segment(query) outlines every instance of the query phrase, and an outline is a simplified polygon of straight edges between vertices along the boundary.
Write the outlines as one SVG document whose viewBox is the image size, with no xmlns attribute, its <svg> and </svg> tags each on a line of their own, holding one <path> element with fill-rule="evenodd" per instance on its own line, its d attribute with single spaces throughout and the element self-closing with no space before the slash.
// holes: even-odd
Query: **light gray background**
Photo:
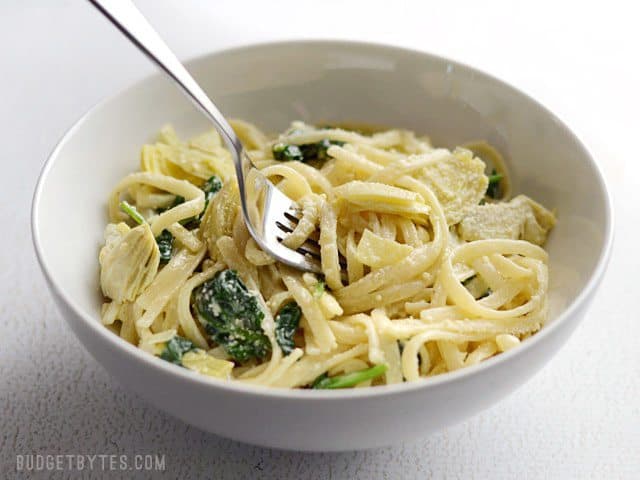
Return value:
<svg viewBox="0 0 640 480">
<path fill-rule="evenodd" d="M 82 0 L 3 0 L 0 4 L 0 183 L 0 226 L 0 478 L 14 477 L 16 454 L 149 453 L 165 454 L 168 478 L 390 478 L 638 478 L 640 470 L 640 316 L 638 306 L 640 213 L 639 102 L 640 77 L 637 18 L 629 3 L 610 1 L 592 7 L 581 3 L 538 1 L 524 5 L 514 2 L 305 1 L 141 1 L 136 2 L 182 59 L 227 46 L 269 39 L 311 37 L 366 39 L 429 50 L 483 68 L 532 94 L 568 122 L 592 150 L 612 188 L 617 216 L 616 245 L 606 279 L 586 319 L 559 355 L 525 387 L 484 413 L 422 440 L 371 451 L 334 454 L 300 454 L 256 448 L 206 434 L 169 417 L 124 390 L 82 349 L 55 309 L 34 258 L 28 221 L 30 202 L 37 175 L 48 152 L 72 122 L 97 101 L 153 71 L 152 67 Z"/>
</svg>

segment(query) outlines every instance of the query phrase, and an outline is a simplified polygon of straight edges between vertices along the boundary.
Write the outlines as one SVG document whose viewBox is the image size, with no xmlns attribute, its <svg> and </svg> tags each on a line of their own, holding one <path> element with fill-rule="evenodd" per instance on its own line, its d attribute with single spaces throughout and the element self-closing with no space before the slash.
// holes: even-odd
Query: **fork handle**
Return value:
<svg viewBox="0 0 640 480">
<path fill-rule="evenodd" d="M 137 8 L 131 0 L 89 0 L 96 8 L 169 77 L 173 80 L 198 108 L 211 120 L 222 137 L 233 156 L 237 174 L 244 177 L 242 162 L 243 154 L 243 147 L 240 141 L 229 124 L 221 113 L 186 69 Z"/>
</svg>

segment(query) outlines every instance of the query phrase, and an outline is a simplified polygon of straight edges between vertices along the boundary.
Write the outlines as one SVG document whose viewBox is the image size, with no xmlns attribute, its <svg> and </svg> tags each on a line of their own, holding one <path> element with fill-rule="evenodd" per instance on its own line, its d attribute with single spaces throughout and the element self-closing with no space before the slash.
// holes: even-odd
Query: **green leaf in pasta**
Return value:
<svg viewBox="0 0 640 480">
<path fill-rule="evenodd" d="M 318 142 L 299 145 L 294 145 L 278 143 L 273 146 L 272 151 L 275 159 L 282 161 L 293 161 L 308 162 L 316 160 L 323 161 L 328 159 L 327 150 L 333 145 L 343 146 L 345 142 L 324 139 Z"/>
<path fill-rule="evenodd" d="M 495 199 L 500 197 L 500 182 L 504 176 L 501 174 L 496 172 L 495 168 L 489 177 L 489 182 L 487 187 L 486 194 L 489 198 Z"/>
<path fill-rule="evenodd" d="M 332 389 L 353 387 L 362 382 L 373 379 L 385 373 L 387 369 L 387 366 L 383 364 L 379 364 L 367 369 L 362 370 L 332 377 L 330 377 L 325 374 L 317 378 L 312 385 L 312 389 Z"/>
<path fill-rule="evenodd" d="M 299 306 L 295 301 L 291 301 L 283 306 L 276 315 L 275 320 L 276 326 L 275 331 L 276 340 L 286 357 L 295 348 L 294 337 L 296 331 L 299 325 L 300 319 L 302 314 Z"/>
<path fill-rule="evenodd" d="M 130 204 L 126 201 L 122 201 L 119 205 L 121 210 L 127 214 L 133 220 L 140 225 L 145 224 L 145 219 L 137 210 L 134 206 Z"/>
<path fill-rule="evenodd" d="M 271 350 L 271 343 L 262 330 L 261 324 L 264 317 L 264 313 L 255 295 L 250 292 L 234 270 L 224 270 L 217 273 L 214 278 L 204 283 L 194 294 L 194 303 L 200 322 L 211 339 L 223 347 L 228 354 L 235 360 L 239 362 L 245 362 L 253 358 L 265 358 Z"/>
<path fill-rule="evenodd" d="M 164 349 L 160 355 L 160 358 L 172 363 L 182 366 L 182 358 L 185 353 L 196 349 L 196 346 L 189 340 L 180 336 L 176 335 L 167 342 Z"/>
<path fill-rule="evenodd" d="M 173 250 L 174 237 L 168 230 L 164 229 L 156 238 L 160 254 L 160 263 L 164 264 L 168 263 L 171 258 Z"/>
</svg>

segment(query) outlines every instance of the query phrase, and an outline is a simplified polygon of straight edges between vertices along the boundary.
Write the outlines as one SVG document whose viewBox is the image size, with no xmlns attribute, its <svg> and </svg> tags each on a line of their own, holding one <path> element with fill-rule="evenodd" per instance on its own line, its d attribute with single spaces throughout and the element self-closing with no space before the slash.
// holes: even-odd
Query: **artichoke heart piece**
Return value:
<svg viewBox="0 0 640 480">
<path fill-rule="evenodd" d="M 224 236 L 232 236 L 235 219 L 239 212 L 240 200 L 238 186 L 236 180 L 231 180 L 223 184 L 222 188 L 212 198 L 203 214 L 200 226 L 200 234 L 207 243 L 209 254 L 211 258 L 218 258 L 218 249 L 216 245 L 217 240 Z"/>
<path fill-rule="evenodd" d="M 144 224 L 131 229 L 124 223 L 118 224 L 109 224 L 105 231 L 105 246 L 100 250 L 99 259 L 101 267 L 101 273 L 100 277 L 103 294 L 117 302 L 133 301 L 153 280 L 157 273 L 160 260 L 160 255 L 156 241 L 148 224 Z"/>
<path fill-rule="evenodd" d="M 556 220 L 554 214 L 539 204 L 524 195 L 520 195 L 507 202 L 479 205 L 474 207 L 458 226 L 458 231 L 461 238 L 466 241 L 471 241 L 494 238 L 521 239 L 542 246 L 546 240 L 548 232 L 555 224 Z"/>
<path fill-rule="evenodd" d="M 488 179 L 485 173 L 485 165 L 483 161 L 473 155 L 469 150 L 458 148 L 449 156 L 424 168 L 422 179 L 434 193 L 442 206 L 448 225 L 454 225 L 461 221 L 466 214 L 483 199 L 488 185 Z"/>
<path fill-rule="evenodd" d="M 221 149 L 217 156 L 202 151 L 181 146 L 158 144 L 152 145 L 145 145 L 142 151 L 141 164 L 144 170 L 151 171 L 168 172 L 197 185 L 202 183 L 215 174 L 225 180 L 233 176 L 233 167 L 230 156 L 227 151 Z"/>
<path fill-rule="evenodd" d="M 143 145 L 141 152 L 140 167 L 143 172 L 158 173 L 179 179 L 186 180 L 195 185 L 197 185 L 203 180 L 201 178 L 191 174 L 181 168 L 178 164 L 168 161 L 162 151 L 154 145 Z"/>
<path fill-rule="evenodd" d="M 205 152 L 212 153 L 218 153 L 220 149 L 224 148 L 221 137 L 215 129 L 210 130 L 190 139 L 188 142 L 189 147 L 192 148 L 198 149 Z"/>
<path fill-rule="evenodd" d="M 233 177 L 233 165 L 230 154 L 221 143 L 219 135 L 214 132 L 208 132 L 195 138 L 189 143 L 181 142 L 172 126 L 168 125 L 161 130 L 157 143 L 144 145 L 141 152 L 141 169 L 148 172 L 159 173 L 188 181 L 195 185 L 200 185 L 214 174 L 225 180 Z"/>
</svg>

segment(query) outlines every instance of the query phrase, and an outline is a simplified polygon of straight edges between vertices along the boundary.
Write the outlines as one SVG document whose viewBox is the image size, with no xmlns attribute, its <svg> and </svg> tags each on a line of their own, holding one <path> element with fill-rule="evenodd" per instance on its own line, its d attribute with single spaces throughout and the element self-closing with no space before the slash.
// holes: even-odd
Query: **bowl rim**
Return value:
<svg viewBox="0 0 640 480">
<path fill-rule="evenodd" d="M 41 196 L 49 173 L 64 146 L 93 114 L 103 106 L 152 79 L 162 76 L 160 72 L 150 74 L 131 84 L 119 89 L 91 106 L 63 135 L 49 154 L 40 172 L 32 199 L 31 218 L 32 241 L 39 264 L 50 288 L 76 316 L 83 320 L 100 340 L 129 356 L 128 361 L 141 361 L 146 368 L 156 369 L 163 373 L 180 377 L 186 382 L 191 382 L 203 388 L 226 390 L 228 394 L 247 394 L 265 397 L 313 400 L 339 400 L 398 395 L 456 382 L 484 371 L 494 370 L 500 365 L 526 353 L 530 349 L 547 338 L 589 301 L 604 275 L 611 255 L 614 233 L 614 215 L 611 196 L 601 169 L 588 148 L 562 120 L 545 106 L 521 90 L 496 77 L 468 64 L 418 49 L 367 41 L 357 41 L 345 39 L 305 38 L 238 44 L 231 47 L 216 49 L 188 59 L 184 63 L 188 68 L 216 57 L 245 51 L 295 46 L 321 46 L 327 48 L 359 48 L 425 57 L 436 62 L 443 62 L 483 77 L 505 89 L 524 97 L 536 105 L 568 133 L 585 154 L 604 196 L 606 219 L 604 231 L 604 242 L 595 267 L 583 289 L 560 315 L 534 335 L 522 342 L 520 346 L 492 357 L 474 365 L 419 381 L 359 389 L 319 390 L 278 388 L 206 377 L 160 359 L 127 342 L 106 328 L 97 318 L 80 308 L 61 286 L 55 280 L 42 250 L 38 220 Z"/>
</svg>

